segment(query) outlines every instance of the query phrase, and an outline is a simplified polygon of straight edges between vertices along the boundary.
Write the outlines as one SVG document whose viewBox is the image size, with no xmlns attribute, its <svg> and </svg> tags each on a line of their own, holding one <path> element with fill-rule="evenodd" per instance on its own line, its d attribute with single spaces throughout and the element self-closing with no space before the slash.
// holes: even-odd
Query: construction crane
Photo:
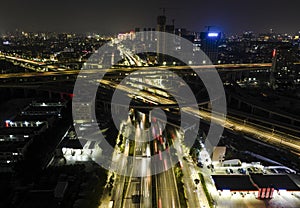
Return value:
<svg viewBox="0 0 300 208">
<path fill-rule="evenodd" d="M 214 26 L 208 25 L 210 26 L 205 26 L 206 29 L 207 27 L 207 32 L 209 32 L 212 27 L 216 27 Z"/>
</svg>

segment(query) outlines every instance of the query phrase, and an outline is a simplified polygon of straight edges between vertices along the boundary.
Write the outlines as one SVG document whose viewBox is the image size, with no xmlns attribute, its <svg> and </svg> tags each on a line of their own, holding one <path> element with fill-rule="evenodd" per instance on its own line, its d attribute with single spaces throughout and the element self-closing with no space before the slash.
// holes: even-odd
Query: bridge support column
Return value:
<svg viewBox="0 0 300 208">
<path fill-rule="evenodd" d="M 40 95 L 40 91 L 37 89 L 35 89 L 34 92 L 34 96 L 35 96 L 39 97 Z"/>
<path fill-rule="evenodd" d="M 104 109 L 105 113 L 108 113 L 109 111 L 109 105 L 106 103 L 104 103 Z"/>
<path fill-rule="evenodd" d="M 241 108 L 242 101 L 238 100 L 238 107 L 237 105 L 238 109 L 242 109 Z"/>
<path fill-rule="evenodd" d="M 52 99 L 52 92 L 50 91 L 48 91 L 48 95 L 49 99 Z"/>
<path fill-rule="evenodd" d="M 268 118 L 271 119 L 273 118 L 273 115 L 270 111 L 268 114 Z"/>
<path fill-rule="evenodd" d="M 250 106 L 251 110 L 251 114 L 254 115 L 255 113 L 255 107 L 251 105 Z"/>
<path fill-rule="evenodd" d="M 227 105 L 231 105 L 232 98 L 229 94 L 227 97 Z"/>
<path fill-rule="evenodd" d="M 26 89 L 24 89 L 23 92 L 24 97 L 27 98 L 28 96 L 28 90 Z"/>
<path fill-rule="evenodd" d="M 207 105 L 207 107 L 210 111 L 212 108 L 212 103 L 210 101 Z"/>
<path fill-rule="evenodd" d="M 15 93 L 14 89 L 10 88 L 9 91 L 11 97 L 14 97 Z"/>
<path fill-rule="evenodd" d="M 291 125 L 293 125 L 294 127 L 295 123 L 295 122 L 292 118 L 291 121 Z"/>
<path fill-rule="evenodd" d="M 241 81 L 240 80 L 242 79 L 243 73 L 244 72 L 236 72 L 238 73 L 237 80 Z"/>
</svg>

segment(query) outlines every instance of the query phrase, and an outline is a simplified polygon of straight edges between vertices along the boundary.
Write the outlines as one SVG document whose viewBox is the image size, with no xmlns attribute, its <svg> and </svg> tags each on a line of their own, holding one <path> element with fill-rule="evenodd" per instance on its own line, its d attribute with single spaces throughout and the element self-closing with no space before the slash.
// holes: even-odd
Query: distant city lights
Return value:
<svg viewBox="0 0 300 208">
<path fill-rule="evenodd" d="M 3 41 L 3 45 L 10 45 L 10 42 L 8 41 Z"/>
</svg>

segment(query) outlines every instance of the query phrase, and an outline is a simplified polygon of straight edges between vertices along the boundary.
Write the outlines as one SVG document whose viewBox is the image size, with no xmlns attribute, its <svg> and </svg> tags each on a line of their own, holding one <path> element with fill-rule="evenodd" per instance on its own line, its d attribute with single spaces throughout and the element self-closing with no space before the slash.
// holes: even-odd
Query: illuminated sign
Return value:
<svg viewBox="0 0 300 208">
<path fill-rule="evenodd" d="M 275 57 L 277 52 L 275 48 L 273 51 L 272 57 Z"/>
<path fill-rule="evenodd" d="M 208 37 L 218 37 L 220 35 L 217 33 L 208 33 Z"/>
</svg>

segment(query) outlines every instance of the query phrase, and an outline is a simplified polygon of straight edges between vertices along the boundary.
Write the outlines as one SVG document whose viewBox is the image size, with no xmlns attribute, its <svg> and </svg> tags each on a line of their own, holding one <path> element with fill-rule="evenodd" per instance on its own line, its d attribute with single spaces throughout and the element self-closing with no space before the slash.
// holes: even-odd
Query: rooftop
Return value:
<svg viewBox="0 0 300 208">
<path fill-rule="evenodd" d="M 256 184 L 260 187 L 265 188 L 269 187 L 273 187 L 278 190 L 283 189 L 289 191 L 300 191 L 300 188 L 296 184 L 289 176 L 290 175 L 251 175 L 251 177 Z"/>
<path fill-rule="evenodd" d="M 215 183 L 217 190 L 222 190 L 241 191 L 256 191 L 258 190 L 252 183 L 249 176 L 247 175 L 212 175 L 212 177 Z"/>
</svg>

